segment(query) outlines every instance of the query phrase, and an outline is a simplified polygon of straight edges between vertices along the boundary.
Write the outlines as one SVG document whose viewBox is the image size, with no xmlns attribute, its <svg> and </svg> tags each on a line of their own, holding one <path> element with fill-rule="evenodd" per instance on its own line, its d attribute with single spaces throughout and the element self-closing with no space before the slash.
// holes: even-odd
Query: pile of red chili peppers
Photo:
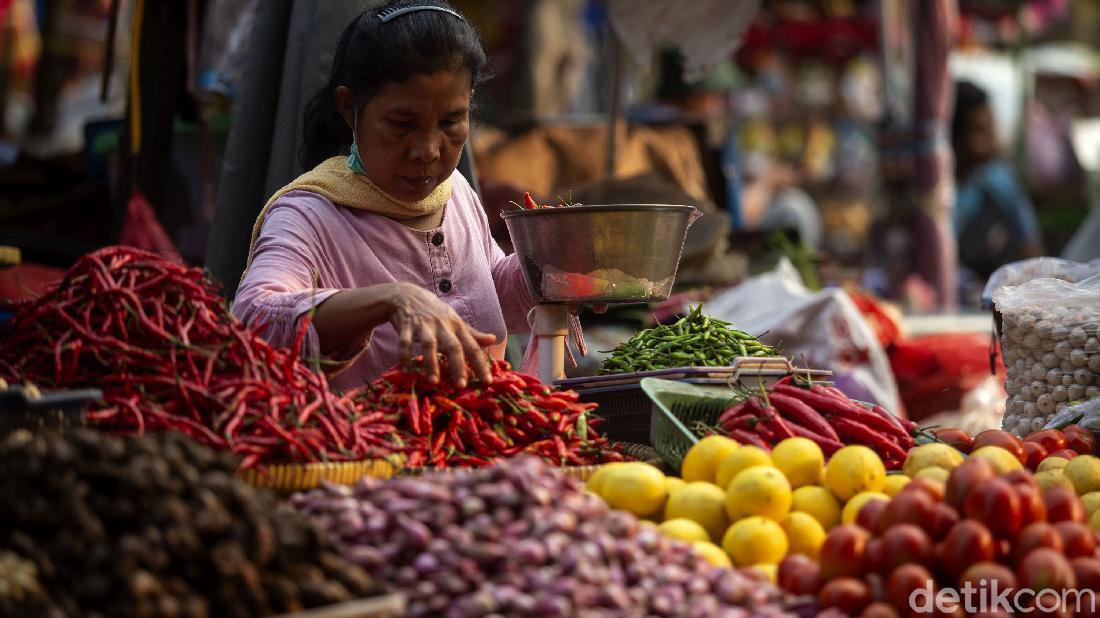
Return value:
<svg viewBox="0 0 1100 618">
<path fill-rule="evenodd" d="M 297 356 L 309 321 L 304 320 L 293 350 L 275 348 L 232 316 L 203 271 L 174 264 L 145 251 L 113 246 L 80 258 L 55 291 L 18 308 L 18 313 L 0 329 L 0 377 L 50 388 L 96 387 L 104 392 L 104 405 L 88 414 L 91 425 L 113 432 L 180 431 L 209 446 L 231 450 L 242 456 L 242 469 L 265 463 L 360 460 L 392 453 L 393 418 L 364 405 L 353 393 L 338 395 L 329 390 L 324 374 L 310 370 Z"/>
<path fill-rule="evenodd" d="M 771 445 L 790 437 L 805 437 L 817 443 L 827 457 L 847 444 L 861 444 L 869 447 L 881 456 L 888 470 L 900 469 L 910 448 L 914 447 L 917 426 L 910 421 L 898 418 L 879 406 L 868 407 L 851 399 L 838 389 L 818 384 L 798 386 L 790 376 L 779 381 L 760 396 L 753 396 L 726 410 L 718 419 L 718 426 L 732 438 L 744 444 L 752 444 L 768 450 Z"/>
<path fill-rule="evenodd" d="M 399 419 L 408 466 L 465 467 L 490 465 L 500 459 L 523 454 L 535 454 L 556 465 L 585 465 L 623 460 L 624 456 L 595 431 L 601 419 L 589 415 L 596 404 L 580 403 L 576 391 L 551 391 L 535 377 L 511 370 L 505 361 L 493 363 L 491 383 L 472 382 L 465 389 L 459 389 L 444 381 L 432 384 L 421 372 L 392 369 L 365 389 L 358 398 L 370 408 Z"/>
</svg>

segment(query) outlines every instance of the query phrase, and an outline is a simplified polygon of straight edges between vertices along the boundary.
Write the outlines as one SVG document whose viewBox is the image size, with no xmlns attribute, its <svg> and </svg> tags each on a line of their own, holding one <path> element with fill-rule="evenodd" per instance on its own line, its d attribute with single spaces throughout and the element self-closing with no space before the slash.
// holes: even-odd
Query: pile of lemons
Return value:
<svg viewBox="0 0 1100 618">
<path fill-rule="evenodd" d="M 587 489 L 603 498 L 612 508 L 623 509 L 652 522 L 667 536 L 691 543 L 700 556 L 717 566 L 756 567 L 774 581 L 778 564 L 786 555 L 800 553 L 816 559 L 829 529 L 853 521 L 861 506 L 871 499 L 887 500 L 910 481 L 905 475 L 887 475 L 883 461 L 870 449 L 863 446 L 846 446 L 838 451 L 826 462 L 822 451 L 812 440 L 796 437 L 779 442 L 769 453 L 755 446 L 742 445 L 727 437 L 709 436 L 696 443 L 684 458 L 680 478 L 668 477 L 652 465 L 636 462 L 611 464 L 603 467 L 587 481 Z"/>
</svg>

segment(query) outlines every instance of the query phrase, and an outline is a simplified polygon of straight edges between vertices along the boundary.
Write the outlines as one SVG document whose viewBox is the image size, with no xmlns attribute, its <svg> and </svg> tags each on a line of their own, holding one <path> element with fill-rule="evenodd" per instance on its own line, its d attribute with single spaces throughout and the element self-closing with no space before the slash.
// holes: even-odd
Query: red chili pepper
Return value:
<svg viewBox="0 0 1100 618">
<path fill-rule="evenodd" d="M 839 442 L 839 438 L 834 430 L 822 416 L 814 409 L 800 400 L 776 391 L 769 396 L 769 400 L 772 404 L 786 419 L 791 420 L 821 436 Z"/>
<path fill-rule="evenodd" d="M 529 192 L 524 192 L 524 207 L 527 209 L 538 209 L 539 205 L 535 202 Z"/>
</svg>

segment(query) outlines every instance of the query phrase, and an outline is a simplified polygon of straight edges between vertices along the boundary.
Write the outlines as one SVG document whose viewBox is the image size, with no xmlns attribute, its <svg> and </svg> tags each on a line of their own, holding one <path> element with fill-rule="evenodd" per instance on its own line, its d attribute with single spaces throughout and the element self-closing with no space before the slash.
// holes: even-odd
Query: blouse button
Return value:
<svg viewBox="0 0 1100 618">
<path fill-rule="evenodd" d="M 439 290 L 445 294 L 450 292 L 452 288 L 452 282 L 448 279 L 443 279 L 439 284 Z"/>
<path fill-rule="evenodd" d="M 431 239 L 432 244 L 438 247 L 442 245 L 444 241 L 444 236 L 442 232 L 436 232 Z"/>
</svg>

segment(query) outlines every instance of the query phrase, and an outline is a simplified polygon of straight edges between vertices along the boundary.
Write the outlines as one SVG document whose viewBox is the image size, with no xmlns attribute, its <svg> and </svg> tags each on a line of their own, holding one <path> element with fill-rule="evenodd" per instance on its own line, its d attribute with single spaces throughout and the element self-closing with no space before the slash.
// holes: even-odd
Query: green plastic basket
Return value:
<svg viewBox="0 0 1100 618">
<path fill-rule="evenodd" d="M 650 427 L 650 436 L 652 445 L 674 473 L 678 474 L 684 457 L 688 451 L 700 439 L 688 428 L 697 421 L 714 426 L 723 411 L 743 397 L 729 387 L 705 386 L 654 378 L 646 378 L 641 381 L 642 388 L 651 400 L 653 408 Z"/>
</svg>

